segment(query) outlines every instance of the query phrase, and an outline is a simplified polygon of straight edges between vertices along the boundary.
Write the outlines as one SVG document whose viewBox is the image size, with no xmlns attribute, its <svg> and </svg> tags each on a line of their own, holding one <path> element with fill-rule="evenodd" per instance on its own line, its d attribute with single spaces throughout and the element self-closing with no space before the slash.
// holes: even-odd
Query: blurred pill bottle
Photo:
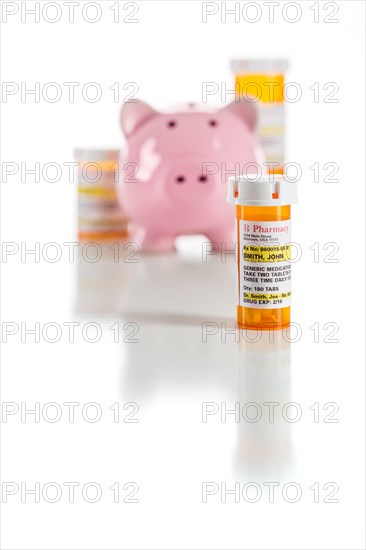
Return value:
<svg viewBox="0 0 366 550">
<path fill-rule="evenodd" d="M 117 199 L 117 187 L 119 175 L 119 162 L 120 150 L 74 149 L 74 157 L 77 163 L 78 183 L 78 235 L 80 240 L 108 240 L 128 237 L 128 219 L 123 212 Z"/>
<path fill-rule="evenodd" d="M 288 67 L 288 60 L 266 59 L 236 59 L 231 61 L 231 68 L 235 75 L 235 87 L 237 97 L 252 97 L 259 109 L 258 132 L 268 168 L 268 173 L 282 174 L 285 161 L 285 120 L 284 99 L 285 73 Z"/>
</svg>

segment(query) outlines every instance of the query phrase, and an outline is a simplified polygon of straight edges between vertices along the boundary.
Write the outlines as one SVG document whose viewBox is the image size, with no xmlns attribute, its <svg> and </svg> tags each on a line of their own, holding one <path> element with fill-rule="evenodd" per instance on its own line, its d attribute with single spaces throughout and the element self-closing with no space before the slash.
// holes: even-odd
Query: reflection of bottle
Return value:
<svg viewBox="0 0 366 550">
<path fill-rule="evenodd" d="M 284 75 L 289 63 L 285 60 L 272 60 L 258 59 L 242 60 L 232 60 L 231 67 L 235 74 L 235 80 L 236 92 L 239 97 L 251 96 L 257 99 L 259 110 L 259 118 L 258 129 L 268 168 L 268 173 L 282 173 L 285 160 L 285 145 L 284 141 L 285 131 L 284 108 Z"/>
<path fill-rule="evenodd" d="M 73 153 L 78 164 L 78 210 L 79 238 L 89 240 L 113 239 L 127 236 L 127 219 L 121 210 L 117 200 L 116 189 L 118 174 L 118 168 L 119 150 L 84 150 L 78 149 Z"/>
<path fill-rule="evenodd" d="M 281 331 L 275 331 L 271 333 L 265 332 L 251 340 L 243 337 L 240 342 L 239 385 L 239 394 L 238 399 L 241 410 L 236 457 L 236 469 L 243 473 L 256 475 L 258 479 L 268 476 L 282 477 L 286 475 L 293 465 L 293 453 L 291 423 L 287 421 L 286 411 L 291 401 L 291 365 L 290 344 L 286 341 Z"/>
<path fill-rule="evenodd" d="M 123 249 L 124 244 L 116 242 L 112 244 L 107 241 L 99 241 L 90 242 L 81 241 L 77 258 L 76 297 L 75 311 L 80 315 L 91 316 L 92 320 L 97 316 L 115 317 L 121 315 L 121 309 L 120 305 L 123 300 L 124 295 L 128 290 L 131 278 L 136 275 L 136 263 L 129 264 L 124 262 L 124 254 L 130 253 L 130 249 Z"/>
</svg>

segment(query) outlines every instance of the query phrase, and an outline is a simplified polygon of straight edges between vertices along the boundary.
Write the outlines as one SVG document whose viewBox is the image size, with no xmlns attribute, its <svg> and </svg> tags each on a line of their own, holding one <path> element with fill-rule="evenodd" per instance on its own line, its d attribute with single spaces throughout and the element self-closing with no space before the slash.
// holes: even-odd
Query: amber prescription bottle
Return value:
<svg viewBox="0 0 366 550">
<path fill-rule="evenodd" d="M 117 186 L 119 174 L 118 163 L 120 154 L 119 150 L 76 149 L 73 154 L 78 163 L 78 234 L 80 240 L 102 241 L 128 237 L 128 220 L 117 198 Z"/>
<path fill-rule="evenodd" d="M 283 173 L 285 158 L 285 99 L 284 95 L 285 85 L 285 74 L 288 67 L 288 61 L 284 59 L 233 59 L 231 63 L 231 67 L 235 74 L 235 84 L 236 94 L 240 97 L 251 96 L 256 99 L 259 113 L 258 132 L 268 166 L 267 173 Z"/>
<path fill-rule="evenodd" d="M 230 177 L 228 187 L 228 202 L 236 206 L 237 245 L 237 266 L 238 270 L 237 289 L 237 322 L 240 328 L 268 330 L 278 330 L 288 327 L 290 323 L 291 281 L 291 204 L 297 203 L 297 183 L 286 181 L 283 175 L 254 175 Z"/>
</svg>

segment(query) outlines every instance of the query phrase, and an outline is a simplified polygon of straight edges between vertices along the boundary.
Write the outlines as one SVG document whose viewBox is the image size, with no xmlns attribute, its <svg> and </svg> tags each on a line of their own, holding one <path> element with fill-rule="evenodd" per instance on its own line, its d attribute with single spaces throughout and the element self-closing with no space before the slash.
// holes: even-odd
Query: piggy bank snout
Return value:
<svg viewBox="0 0 366 550">
<path fill-rule="evenodd" d="M 171 166 L 166 179 L 166 190 L 168 194 L 176 199 L 186 202 L 192 201 L 197 201 L 200 197 L 205 198 L 216 190 L 218 185 L 218 180 L 217 176 L 204 170 L 204 163 L 195 161 L 186 161 L 188 162 L 178 163 Z"/>
</svg>

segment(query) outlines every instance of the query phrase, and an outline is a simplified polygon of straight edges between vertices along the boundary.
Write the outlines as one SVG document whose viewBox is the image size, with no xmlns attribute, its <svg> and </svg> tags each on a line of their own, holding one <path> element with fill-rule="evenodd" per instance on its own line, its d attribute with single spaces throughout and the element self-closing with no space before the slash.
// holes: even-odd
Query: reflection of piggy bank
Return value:
<svg viewBox="0 0 366 550">
<path fill-rule="evenodd" d="M 230 175 L 257 172 L 257 164 L 262 165 L 263 157 L 258 144 L 255 130 L 257 114 L 255 106 L 249 101 L 234 102 L 220 110 L 213 112 L 198 111 L 192 106 L 185 111 L 166 114 L 159 113 L 142 101 L 123 104 L 121 115 L 121 125 L 127 141 L 127 150 L 123 160 L 123 181 L 119 188 L 121 202 L 138 229 L 134 238 L 144 250 L 170 250 L 174 248 L 174 240 L 178 235 L 203 234 L 213 242 L 232 244 L 234 240 L 234 216 L 232 208 L 226 202 L 227 180 Z"/>
</svg>

